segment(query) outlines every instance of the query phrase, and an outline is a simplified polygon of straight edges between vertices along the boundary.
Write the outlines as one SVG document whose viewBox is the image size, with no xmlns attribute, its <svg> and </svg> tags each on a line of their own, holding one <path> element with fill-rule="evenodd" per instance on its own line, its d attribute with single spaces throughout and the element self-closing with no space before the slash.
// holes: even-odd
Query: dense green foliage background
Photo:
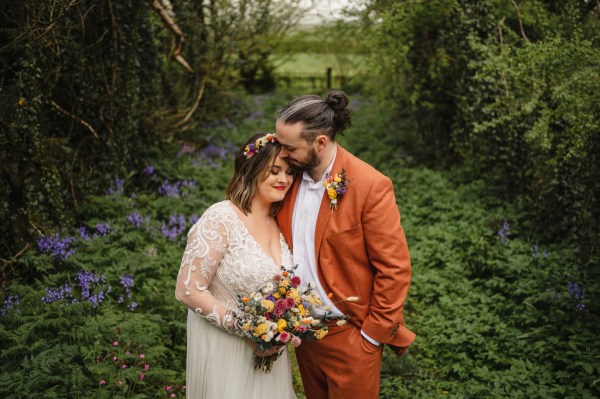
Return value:
<svg viewBox="0 0 600 399">
<path fill-rule="evenodd" d="M 588 398 L 600 396 L 599 300 L 600 80 L 600 10 L 596 1 L 436 0 L 424 2 L 372 0 L 349 12 L 347 21 L 282 35 L 298 18 L 296 2 L 245 1 L 159 2 L 180 30 L 181 36 L 147 1 L 49 1 L 2 4 L 0 15 L 0 129 L 0 247 L 0 395 L 7 398 L 182 397 L 185 365 L 185 309 L 174 300 L 173 289 L 187 230 L 207 206 L 221 199 L 231 171 L 231 151 L 254 132 L 272 130 L 274 110 L 297 93 L 248 95 L 270 87 L 273 69 L 286 54 L 327 53 L 341 61 L 360 56 L 362 73 L 349 87 L 356 122 L 341 143 L 393 179 L 413 262 L 413 279 L 406 310 L 407 324 L 419 337 L 402 359 L 385 352 L 381 398 L 538 398 Z M 180 54 L 193 72 L 172 57 L 181 42 Z M 302 388 L 296 372 L 296 388 L 302 398 Z"/>
<path fill-rule="evenodd" d="M 533 215 L 528 230 L 552 242 L 559 238 L 576 241 L 587 258 L 597 252 L 600 217 L 599 210 L 600 134 L 600 25 L 597 3 L 585 1 L 501 1 L 436 0 L 424 2 L 373 1 L 365 27 L 371 30 L 368 43 L 373 50 L 372 72 L 378 77 L 369 81 L 384 100 L 392 103 L 399 119 L 412 121 L 412 125 L 403 141 L 418 162 L 437 167 L 463 165 L 469 178 L 484 178 L 506 199 L 521 202 Z"/>
</svg>

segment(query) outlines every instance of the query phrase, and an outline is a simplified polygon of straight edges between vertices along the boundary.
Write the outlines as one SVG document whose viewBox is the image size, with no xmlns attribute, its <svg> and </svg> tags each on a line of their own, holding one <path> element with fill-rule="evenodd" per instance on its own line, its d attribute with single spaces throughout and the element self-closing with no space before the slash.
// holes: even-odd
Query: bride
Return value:
<svg viewBox="0 0 600 399">
<path fill-rule="evenodd" d="M 227 200 L 211 205 L 188 233 L 188 240 L 177 279 L 175 297 L 188 308 L 187 323 L 187 347 L 186 390 L 188 399 L 239 398 L 281 399 L 294 398 L 289 358 L 285 346 L 263 352 L 251 341 L 241 336 L 238 323 L 241 312 L 238 306 L 238 295 L 258 291 L 283 267 L 292 267 L 292 255 L 274 219 L 293 180 L 293 175 L 287 162 L 278 156 L 281 147 L 274 134 L 258 134 L 249 139 L 236 155 L 234 174 L 226 190 Z M 253 355 L 266 356 L 282 350 L 270 373 L 254 369 Z"/>
</svg>

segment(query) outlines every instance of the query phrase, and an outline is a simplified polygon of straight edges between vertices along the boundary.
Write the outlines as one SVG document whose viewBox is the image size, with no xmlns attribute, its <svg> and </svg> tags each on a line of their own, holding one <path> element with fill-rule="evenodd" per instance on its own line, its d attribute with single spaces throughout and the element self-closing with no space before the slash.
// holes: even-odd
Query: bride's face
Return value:
<svg viewBox="0 0 600 399">
<path fill-rule="evenodd" d="M 281 201 L 283 200 L 293 181 L 293 173 L 291 168 L 287 161 L 277 156 L 273 160 L 267 174 L 266 178 L 258 185 L 256 194 L 257 198 L 266 203 L 271 203 Z"/>
</svg>

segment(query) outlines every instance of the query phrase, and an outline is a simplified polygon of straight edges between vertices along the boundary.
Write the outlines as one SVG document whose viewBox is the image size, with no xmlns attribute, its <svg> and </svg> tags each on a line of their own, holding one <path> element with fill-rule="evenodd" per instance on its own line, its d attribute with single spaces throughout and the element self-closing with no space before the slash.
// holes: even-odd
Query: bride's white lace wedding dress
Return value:
<svg viewBox="0 0 600 399">
<path fill-rule="evenodd" d="M 254 370 L 253 349 L 239 336 L 235 334 L 234 312 L 238 312 L 238 294 L 244 294 L 261 289 L 282 267 L 262 249 L 250 234 L 229 201 L 223 201 L 210 206 L 188 233 L 188 241 L 183 257 L 177 283 L 176 298 L 189 307 L 187 318 L 187 345 L 186 390 L 188 399 L 230 399 L 253 398 L 260 399 L 275 398 L 280 399 L 295 398 L 292 386 L 291 368 L 287 350 L 276 360 L 270 373 Z M 281 265 L 289 268 L 293 264 L 291 253 L 280 232 Z"/>
</svg>

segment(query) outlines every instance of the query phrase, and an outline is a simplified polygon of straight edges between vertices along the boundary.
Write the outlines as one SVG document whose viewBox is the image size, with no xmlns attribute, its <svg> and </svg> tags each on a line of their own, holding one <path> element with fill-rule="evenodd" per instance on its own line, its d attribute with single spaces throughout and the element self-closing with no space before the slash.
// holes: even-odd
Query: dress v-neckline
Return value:
<svg viewBox="0 0 600 399">
<path fill-rule="evenodd" d="M 258 242 L 255 238 L 250 232 L 244 222 L 240 217 L 233 204 L 228 200 L 228 204 L 231 210 L 234 214 L 237 220 L 242 226 L 246 233 L 254 243 L 259 250 L 273 263 L 278 271 L 282 270 L 283 265 L 284 253 L 284 248 L 282 244 L 282 240 L 284 240 L 281 230 L 278 228 L 279 233 L 280 261 L 279 263 L 270 255 L 267 252 Z"/>
</svg>

